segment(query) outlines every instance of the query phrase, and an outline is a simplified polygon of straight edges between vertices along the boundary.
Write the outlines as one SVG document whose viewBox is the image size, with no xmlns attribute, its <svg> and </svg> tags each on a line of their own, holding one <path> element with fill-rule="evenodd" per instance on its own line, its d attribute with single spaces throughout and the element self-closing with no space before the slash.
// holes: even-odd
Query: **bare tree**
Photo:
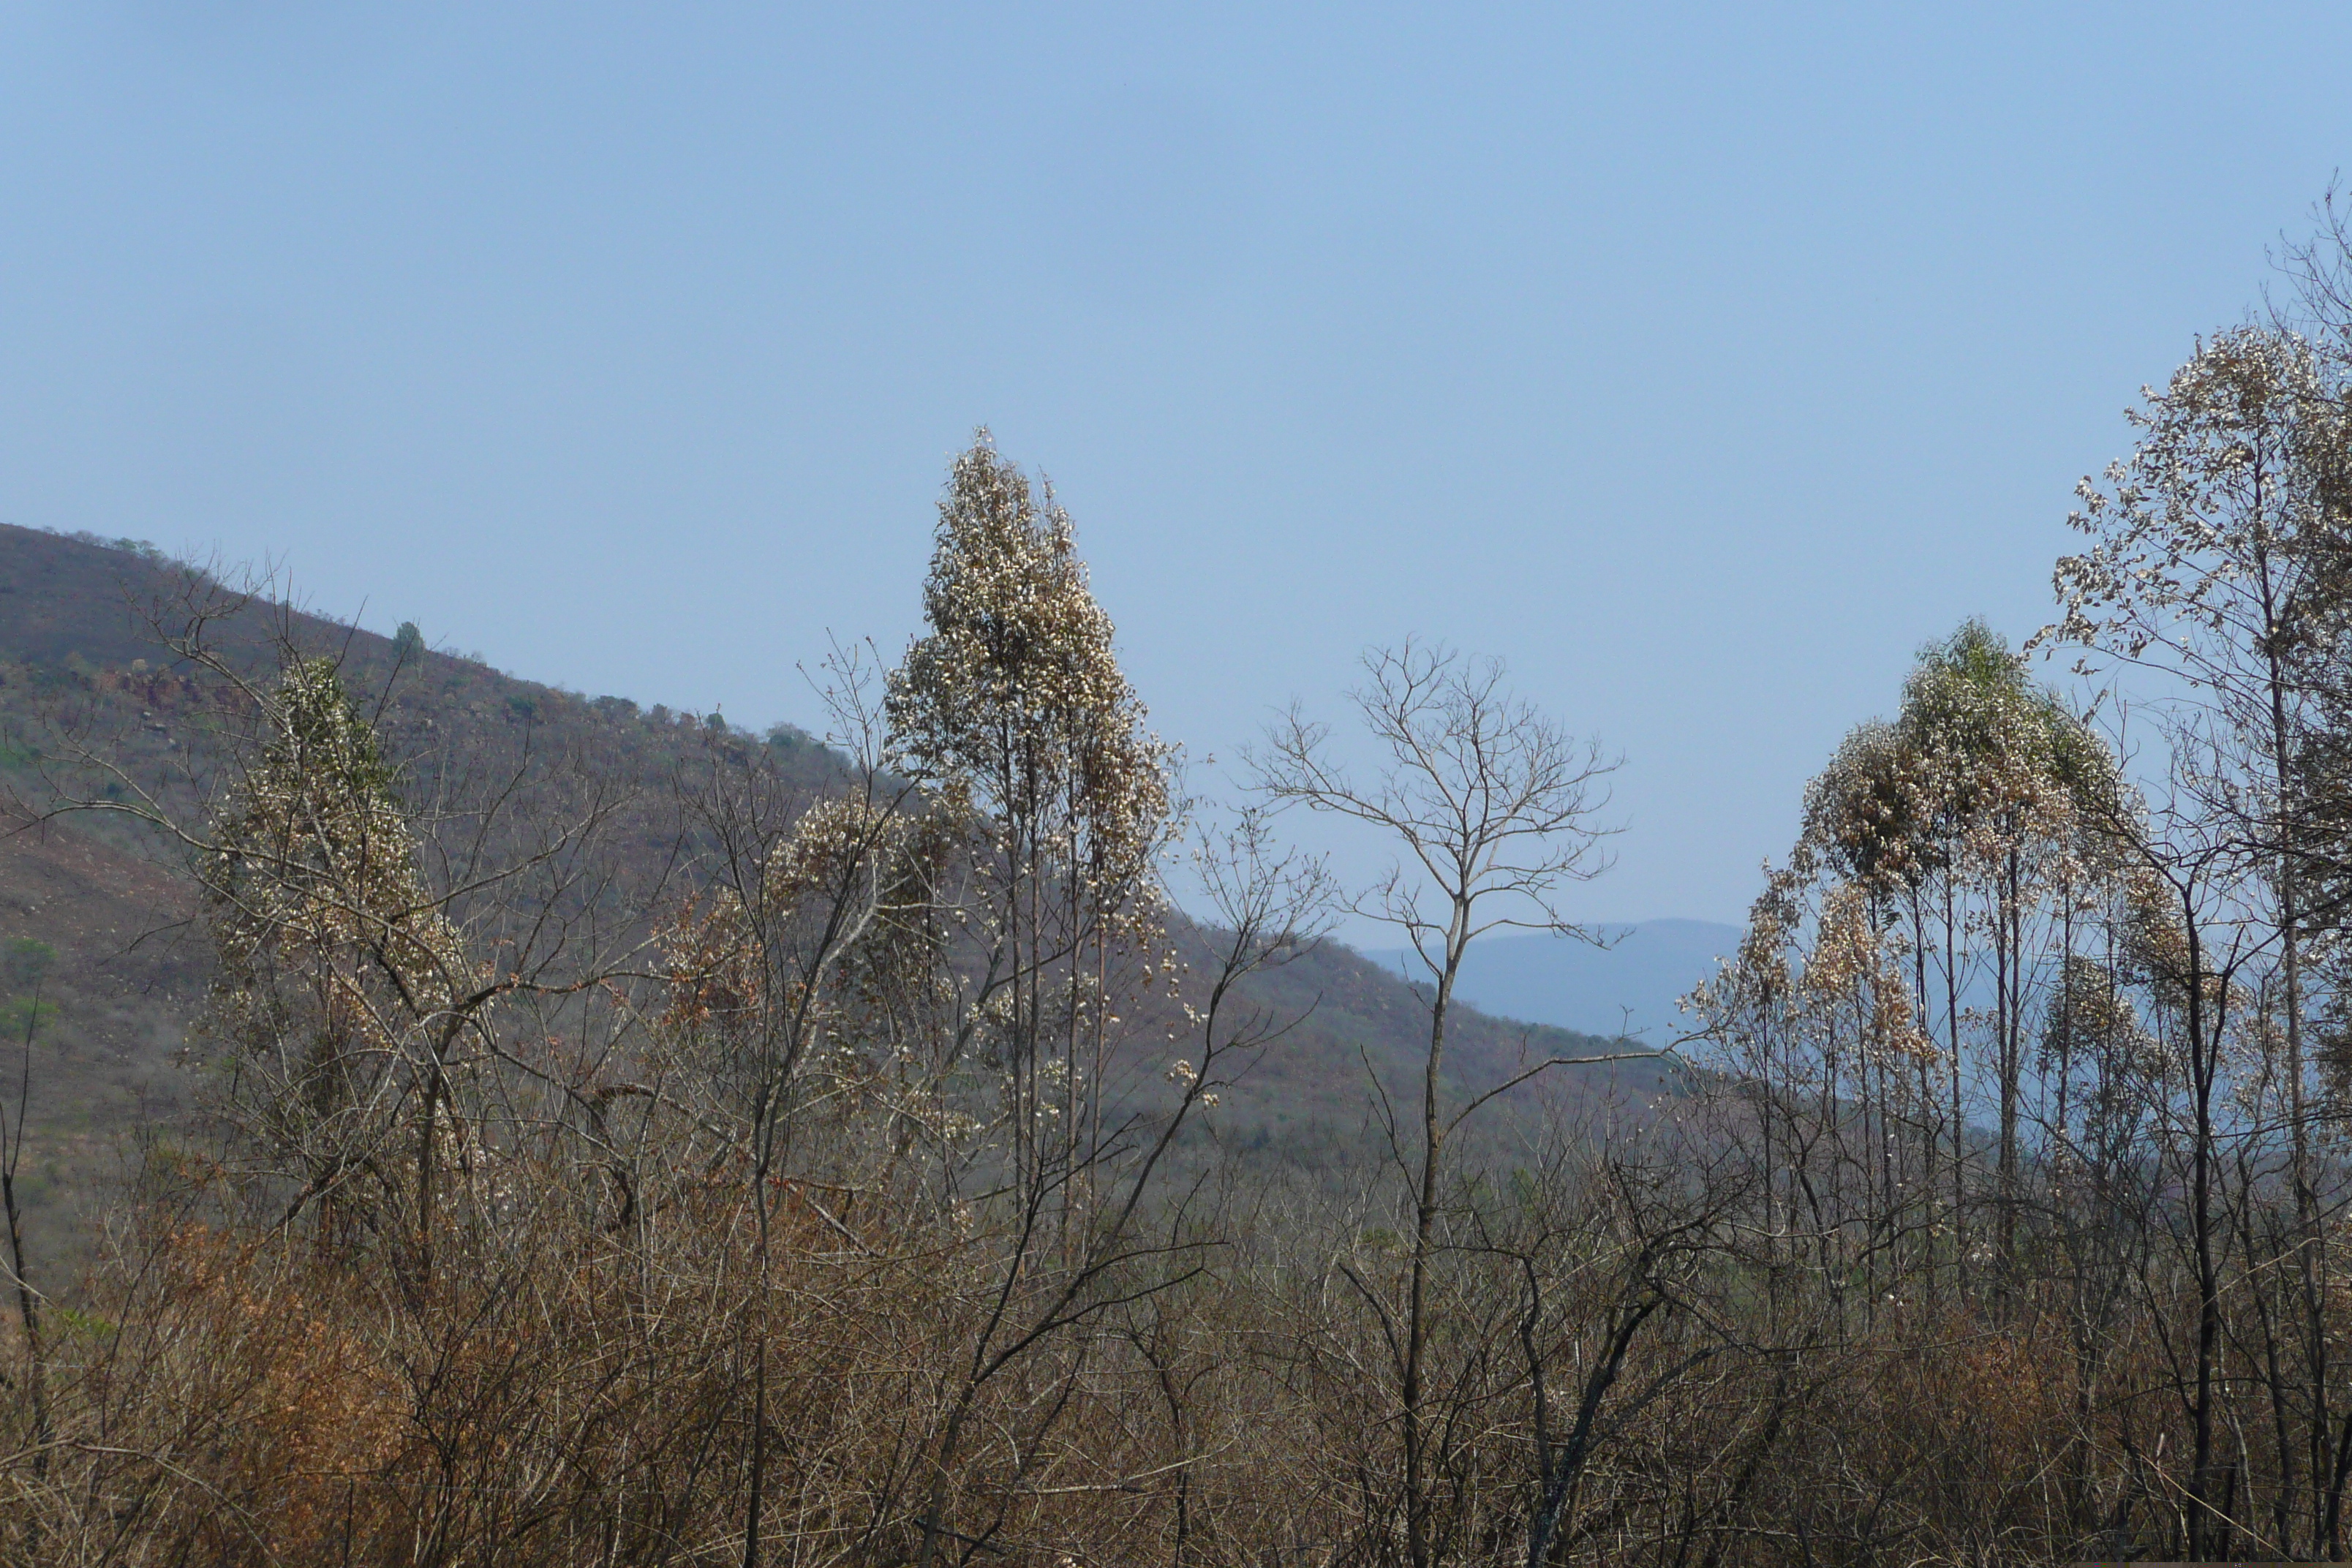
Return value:
<svg viewBox="0 0 2352 1568">
<path fill-rule="evenodd" d="M 1477 936 L 1505 927 L 1598 941 L 1559 910 L 1560 891 L 1605 870 L 1604 781 L 1616 765 L 1594 742 L 1580 742 L 1508 689 L 1501 662 L 1410 641 L 1364 655 L 1365 681 L 1349 695 L 1381 758 L 1368 783 L 1331 756 L 1329 729 L 1293 705 L 1246 759 L 1256 788 L 1269 801 L 1332 814 L 1380 830 L 1397 850 L 1389 873 L 1349 904 L 1352 913 L 1392 925 L 1405 935 L 1430 976 L 1430 1035 L 1423 1078 L 1414 1227 L 1399 1370 L 1408 1545 L 1415 1568 L 1435 1562 L 1425 1377 L 1432 1323 L 1430 1280 L 1449 1139 L 1470 1113 L 1515 1084 L 1552 1067 L 1626 1059 L 1644 1052 L 1544 1060 L 1457 1107 L 1449 1107 L 1443 1082 L 1449 1012 L 1465 953 Z"/>
<path fill-rule="evenodd" d="M 677 978 L 690 999 L 683 1009 L 721 1047 L 726 1108 L 750 1176 L 745 1189 L 753 1218 L 753 1303 L 765 1310 L 774 1265 L 777 1177 L 805 1063 L 845 1020 L 840 972 L 892 916 L 894 897 L 903 897 L 923 828 L 914 786 L 880 767 L 882 728 L 869 660 L 853 645 L 835 648 L 819 689 L 835 724 L 829 737 L 851 764 L 848 787 L 814 802 L 778 789 L 756 762 L 718 770 L 688 812 L 711 845 L 711 906 L 681 931 Z M 767 1481 L 771 1347 L 767 1324 L 752 1323 L 752 1411 L 741 1562 L 749 1568 L 761 1563 Z"/>
</svg>

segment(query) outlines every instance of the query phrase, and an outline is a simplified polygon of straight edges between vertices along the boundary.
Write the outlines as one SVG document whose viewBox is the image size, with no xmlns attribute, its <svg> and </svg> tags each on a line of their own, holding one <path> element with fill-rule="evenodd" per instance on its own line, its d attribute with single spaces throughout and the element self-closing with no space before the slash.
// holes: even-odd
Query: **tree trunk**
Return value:
<svg viewBox="0 0 2352 1568">
<path fill-rule="evenodd" d="M 2193 1453 L 2188 1499 L 2189 1558 L 2203 1562 L 2217 1522 L 2210 1502 L 2214 1428 L 2213 1385 L 2220 1333 L 2218 1265 L 2214 1255 L 2211 1197 L 2213 1141 L 2211 1095 L 2217 1063 L 2210 1021 L 2205 1016 L 2201 940 L 2192 899 L 2182 898 L 2189 955 L 2187 1007 L 2194 1106 L 2191 1226 L 2200 1294 L 2193 1406 Z"/>
<path fill-rule="evenodd" d="M 1423 1411 L 1424 1394 L 1423 1370 L 1428 1331 L 1427 1290 L 1429 1264 L 1438 1208 L 1444 1128 L 1440 1112 L 1440 1079 L 1450 998 L 1467 939 L 1469 910 L 1457 898 L 1432 1006 L 1431 1037 L 1425 1069 L 1423 1101 L 1424 1152 L 1417 1198 L 1415 1236 L 1411 1262 L 1406 1352 L 1402 1390 L 1404 1423 L 1408 1545 L 1413 1568 L 1432 1568 L 1434 1562 Z"/>
</svg>

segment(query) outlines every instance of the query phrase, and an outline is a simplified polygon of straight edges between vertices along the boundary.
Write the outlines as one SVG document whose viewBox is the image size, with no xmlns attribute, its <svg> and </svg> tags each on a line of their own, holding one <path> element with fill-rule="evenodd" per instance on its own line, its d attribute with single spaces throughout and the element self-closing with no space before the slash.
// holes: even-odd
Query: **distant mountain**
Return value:
<svg viewBox="0 0 2352 1568">
<path fill-rule="evenodd" d="M 1601 928 L 1607 947 L 1546 936 L 1490 936 L 1474 942 L 1465 962 L 1459 994 L 1485 1012 L 1598 1036 L 1628 1035 L 1653 1047 L 1669 1045 L 1686 1025 L 1677 1004 L 1696 984 L 1715 973 L 1717 958 L 1733 952 L 1741 932 L 1734 926 L 1703 921 L 1667 919 Z M 1402 949 L 1368 952 L 1367 956 L 1391 972 L 1419 978 L 1418 966 Z"/>
</svg>

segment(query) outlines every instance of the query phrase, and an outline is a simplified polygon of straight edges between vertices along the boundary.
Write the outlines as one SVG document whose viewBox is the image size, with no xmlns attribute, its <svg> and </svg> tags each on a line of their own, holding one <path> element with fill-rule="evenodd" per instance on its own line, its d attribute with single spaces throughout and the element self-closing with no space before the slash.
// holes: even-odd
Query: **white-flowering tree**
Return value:
<svg viewBox="0 0 2352 1568">
<path fill-rule="evenodd" d="M 1213 984 L 1198 1067 L 1175 1064 L 1176 1103 L 1152 1118 L 1132 1089 L 1115 1101 L 1115 1083 L 1149 999 L 1173 992 L 1175 963 L 1165 944 L 1159 860 L 1175 823 L 1170 750 L 1145 728 L 1145 709 L 1118 664 L 1110 619 L 1093 597 L 1068 516 L 1051 492 L 1000 454 L 984 429 L 952 465 L 923 595 L 927 627 L 889 676 L 884 701 L 888 769 L 922 788 L 929 813 L 961 835 L 967 853 L 931 886 L 931 920 L 955 933 L 936 973 L 950 1004 L 935 1014 L 945 1036 L 929 1053 L 946 1076 L 977 1057 L 997 1070 L 1007 1172 L 1001 1249 L 987 1266 L 989 1307 L 944 1395 L 940 1426 L 928 1446 L 919 1561 L 929 1564 L 952 1538 L 966 1457 L 986 1400 L 1023 1379 L 1043 1376 L 1048 1393 L 997 1415 L 1026 1453 L 1051 1426 L 1080 1363 L 1058 1350 L 1109 1304 L 1114 1280 L 1158 1248 L 1137 1237 L 1146 1191 L 1187 1117 L 1216 1098 L 1207 1071 L 1215 1053 L 1230 980 Z M 1231 976 L 1262 965 L 1307 930 L 1316 879 L 1296 864 L 1266 859 L 1259 835 L 1238 879 L 1242 934 L 1220 967 Z"/>
<path fill-rule="evenodd" d="M 2293 332 L 2248 326 L 2217 334 L 2127 416 L 2142 435 L 2130 457 L 2079 488 L 2083 504 L 2069 521 L 2090 540 L 2087 550 L 2059 562 L 2054 580 L 2063 614 L 2041 637 L 2080 647 L 2085 674 L 2136 668 L 2154 671 L 2186 693 L 2169 705 L 2183 754 L 2212 761 L 2182 775 L 2210 808 L 2241 819 L 2260 876 L 2269 882 L 2281 984 L 2285 1075 L 2298 1126 L 2304 1112 L 2303 890 L 2300 820 L 2314 804 L 2299 784 L 2298 764 L 2311 753 L 2316 715 L 2348 624 L 2342 574 L 2352 551 L 2352 524 L 2335 493 L 2352 431 L 2352 415 L 2312 344 Z M 2307 1152 L 2298 1155 L 2297 1183 L 2307 1185 Z"/>
<path fill-rule="evenodd" d="M 2222 954 L 2253 978 L 2274 1026 L 2259 1032 L 2274 1059 L 2267 1075 L 2287 1137 L 2299 1236 L 2288 1268 L 2300 1280 L 2300 1352 L 2311 1432 L 2332 1430 L 2324 1206 L 2314 1134 L 2308 944 L 2315 928 L 2339 923 L 2325 907 L 2341 792 L 2336 714 L 2347 633 L 2352 524 L 2343 483 L 2352 426 L 2341 374 L 2301 334 L 2250 325 L 2215 334 L 2128 416 L 2140 436 L 2130 456 L 2079 488 L 2083 504 L 2071 519 L 2089 546 L 2058 563 L 2054 581 L 2063 615 L 2042 637 L 2081 649 L 2083 673 L 2152 672 L 2169 791 L 2147 834 L 2124 834 L 2144 873 L 2172 889 L 2194 962 L 2181 982 L 2189 1058 L 2207 1100 L 2224 1049 L 2222 1008 L 2205 1005 Z M 2200 1281 L 2192 1540 L 2211 1531 L 2212 1366 L 2221 1318 L 2220 1264 L 2211 1258 L 2211 1116 L 2200 1107 L 2195 1191 Z M 2305 1456 L 2315 1539 L 2337 1536 L 2341 1475 L 2352 1449 L 2350 1430 Z"/>
<path fill-rule="evenodd" d="M 459 1107 L 456 1083 L 488 1058 L 488 1006 L 500 989 L 490 971 L 468 955 L 440 900 L 419 877 L 417 839 L 394 796 L 393 773 L 331 659 L 295 659 L 275 686 L 259 690 L 258 748 L 234 781 L 203 845 L 198 868 L 218 962 L 211 1025 L 226 1045 L 230 1102 L 248 1119 L 257 1149 L 294 1187 L 287 1215 L 317 1203 L 326 1235 L 340 1245 L 403 1215 L 414 1231 L 424 1268 L 445 1164 L 467 1178 L 481 1153 Z"/>
<path fill-rule="evenodd" d="M 1145 729 L 1145 709 L 1117 663 L 1111 620 L 1093 598 L 1066 511 L 994 447 L 985 430 L 952 466 L 923 596 L 928 632 L 911 645 L 887 686 L 888 762 L 968 824 L 978 849 L 972 904 L 960 918 L 982 950 L 958 1045 L 978 1036 L 1003 1069 L 1019 1176 L 1026 1189 L 1057 1184 L 1075 1202 L 1086 1152 L 1100 1145 L 1103 1074 L 1121 1018 L 1112 993 L 1121 963 L 1149 954 L 1160 941 L 1157 860 L 1171 822 L 1171 752 Z"/>
<path fill-rule="evenodd" d="M 1946 1049 L 1952 1078 L 1953 1173 L 1962 1174 L 1967 1156 L 1962 1083 L 1969 1044 L 1958 996 L 1988 968 L 1992 994 L 1985 1055 L 1997 1094 L 1995 1256 L 2005 1271 L 2014 1262 L 2030 1019 L 2047 1000 L 2088 899 L 2095 905 L 2099 879 L 2110 863 L 2100 826 L 2084 816 L 2085 805 L 2112 796 L 2115 764 L 2105 746 L 2055 695 L 2029 680 L 2024 662 L 1980 622 L 1970 622 L 1925 653 L 1906 685 L 1899 728 L 1916 762 L 1919 825 L 1925 835 L 1914 860 L 1940 918 L 1933 942 L 1922 920 L 1912 922 L 1922 958 L 1933 949 L 1941 958 Z M 1917 1001 L 1924 1018 L 1931 1001 L 1923 985 Z"/>
<path fill-rule="evenodd" d="M 2017 1252 L 2032 1118 L 2051 1127 L 2050 1085 L 2036 1083 L 2033 1047 L 2050 1010 L 2064 1008 L 2066 963 L 2111 897 L 2116 864 L 2102 817 L 2116 791 L 2113 756 L 2084 722 L 2026 678 L 2023 662 L 1979 622 L 1927 648 L 1906 683 L 1899 716 L 1856 728 L 1806 790 L 1803 830 L 1786 867 L 1772 876 L 1737 957 L 1693 999 L 1701 1032 L 1757 1092 L 1755 1130 L 1764 1152 L 1768 1228 L 1823 1239 L 1844 1226 L 1870 1229 L 1859 1254 L 1933 1290 L 1941 1268 L 1966 1291 L 1972 1253 L 2003 1266 L 1992 1278 L 2004 1288 Z M 1981 1159 L 1974 1131 L 1989 1119 L 1995 1126 L 1991 1193 L 1969 1178 Z M 1988 1240 L 1972 1247 L 1973 1212 L 1990 1197 L 1994 1222 Z"/>
</svg>

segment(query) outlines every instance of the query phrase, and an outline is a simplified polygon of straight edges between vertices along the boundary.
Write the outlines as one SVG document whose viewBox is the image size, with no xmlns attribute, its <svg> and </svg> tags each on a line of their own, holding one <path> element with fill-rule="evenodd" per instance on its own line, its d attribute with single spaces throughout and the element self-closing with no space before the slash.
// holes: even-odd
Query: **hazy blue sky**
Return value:
<svg viewBox="0 0 2352 1568">
<path fill-rule="evenodd" d="M 78 0 L 0 5 L 0 519 L 284 560 L 320 609 L 425 632 L 524 676 L 765 721 L 815 718 L 793 670 L 835 630 L 898 647 L 911 632 L 943 466 L 977 422 L 1059 482 L 1135 678 L 1165 732 L 1223 757 L 1294 692 L 1328 707 L 1361 645 L 1413 631 L 1507 657 L 1531 696 L 1627 752 L 1621 865 L 1578 900 L 1589 916 L 1735 918 L 1792 830 L 1801 784 L 1851 723 L 1887 708 L 1914 647 L 1973 612 L 2020 636 L 2042 622 L 2073 481 L 2124 448 L 2123 405 L 2260 297 L 2265 258 L 2352 152 L 2352 8 L 2312 6 L 837 6 Z"/>
</svg>

